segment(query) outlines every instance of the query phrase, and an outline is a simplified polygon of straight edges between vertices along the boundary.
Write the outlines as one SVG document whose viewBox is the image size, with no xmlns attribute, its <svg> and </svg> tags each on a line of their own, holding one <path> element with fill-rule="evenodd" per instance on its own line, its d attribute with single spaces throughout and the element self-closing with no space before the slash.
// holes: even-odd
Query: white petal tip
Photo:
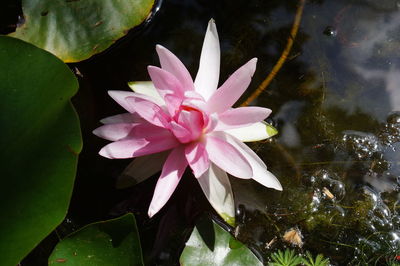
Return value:
<svg viewBox="0 0 400 266">
<path fill-rule="evenodd" d="M 112 158 L 106 148 L 102 148 L 99 152 L 99 155 L 106 158 L 111 159 L 113 159 L 113 156 Z"/>
<path fill-rule="evenodd" d="M 157 212 L 158 214 L 158 210 L 156 210 L 151 207 L 149 207 L 148 214 L 149 218 L 152 218 Z"/>
<path fill-rule="evenodd" d="M 158 45 L 157 43 L 156 48 L 157 53 L 162 52 L 167 50 L 165 47 L 159 44 Z"/>
<path fill-rule="evenodd" d="M 218 40 L 218 35 L 215 21 L 214 19 L 210 19 L 209 23 L 208 24 L 206 34 L 208 33 L 212 33 Z"/>
<path fill-rule="evenodd" d="M 272 181 L 271 179 L 268 185 L 268 187 L 276 190 L 281 191 L 283 190 L 282 186 L 278 180 L 274 175 Z"/>
<path fill-rule="evenodd" d="M 256 69 L 257 61 L 259 60 L 256 58 L 254 58 L 250 60 L 249 63 L 251 66 L 252 67 L 248 70 L 252 72 L 251 76 L 253 76 Z"/>
<path fill-rule="evenodd" d="M 116 91 L 112 90 L 108 90 L 110 91 L 107 91 L 108 95 L 113 98 L 113 96 L 117 95 L 116 94 Z"/>
<path fill-rule="evenodd" d="M 208 23 L 209 30 L 210 29 L 214 30 L 213 29 L 215 28 L 216 30 L 216 24 L 214 19 L 212 18 L 211 18 Z"/>
<path fill-rule="evenodd" d="M 100 137 L 99 134 L 99 128 L 97 128 L 93 130 L 92 133 L 93 134 L 99 137 Z"/>
</svg>

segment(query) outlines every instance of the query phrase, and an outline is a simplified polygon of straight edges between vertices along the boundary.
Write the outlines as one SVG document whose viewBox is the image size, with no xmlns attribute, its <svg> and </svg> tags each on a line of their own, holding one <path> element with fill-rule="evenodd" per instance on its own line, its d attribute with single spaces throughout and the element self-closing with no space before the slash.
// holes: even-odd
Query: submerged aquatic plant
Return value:
<svg viewBox="0 0 400 266">
<path fill-rule="evenodd" d="M 302 257 L 298 256 L 300 255 L 295 254 L 294 250 L 288 249 L 284 250 L 286 251 L 279 250 L 276 252 L 271 254 L 271 257 L 272 261 L 268 264 L 271 266 L 295 266 L 299 265 L 303 262 Z"/>
<path fill-rule="evenodd" d="M 179 182 L 187 166 L 191 168 L 209 202 L 224 219 L 232 224 L 235 215 L 233 197 L 230 183 L 226 173 L 245 179 L 252 179 L 267 187 L 282 190 L 280 183 L 263 162 L 244 142 L 262 140 L 271 136 L 271 127 L 262 121 L 271 113 L 270 109 L 259 107 L 248 107 L 232 108 L 232 106 L 246 90 L 255 71 L 257 59 L 252 59 L 235 72 L 217 89 L 219 79 L 220 51 L 218 35 L 214 21 L 210 20 L 205 37 L 201 54 L 199 70 L 194 82 L 187 69 L 177 57 L 164 47 L 157 45 L 156 49 L 160 59 L 161 67 L 149 66 L 148 71 L 152 82 L 133 82 L 131 86 L 135 92 L 117 91 L 109 91 L 109 95 L 118 103 L 129 112 L 103 119 L 104 125 L 94 130 L 94 134 L 112 142 L 101 149 L 99 154 L 110 159 L 139 157 L 132 166 L 143 175 L 139 179 L 147 178 L 161 169 L 161 175 L 158 180 L 148 212 L 150 217 L 157 213 L 169 199 Z"/>
<path fill-rule="evenodd" d="M 302 258 L 302 263 L 306 266 L 328 266 L 330 262 L 328 258 L 325 258 L 322 254 L 318 254 L 314 259 L 313 256 L 309 251 L 306 251 L 305 256 L 306 254 L 305 258 Z"/>
<path fill-rule="evenodd" d="M 271 262 L 268 264 L 271 266 L 295 266 L 299 265 L 312 266 L 328 266 L 330 262 L 328 258 L 323 256 L 325 255 L 319 254 L 314 258 L 312 254 L 308 251 L 305 252 L 305 256 L 296 254 L 294 249 L 287 249 L 283 251 L 279 250 L 271 254 Z"/>
</svg>

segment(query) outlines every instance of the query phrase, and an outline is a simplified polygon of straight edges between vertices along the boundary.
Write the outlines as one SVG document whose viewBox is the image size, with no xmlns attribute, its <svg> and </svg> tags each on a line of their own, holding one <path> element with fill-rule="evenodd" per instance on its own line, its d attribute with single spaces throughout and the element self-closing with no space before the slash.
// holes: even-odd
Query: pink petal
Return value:
<svg viewBox="0 0 400 266">
<path fill-rule="evenodd" d="M 187 166 L 187 162 L 184 156 L 183 146 L 180 146 L 173 150 L 168 157 L 163 167 L 161 175 L 158 180 L 148 212 L 149 217 L 151 217 L 155 214 L 164 206 L 171 196 L 178 184 Z"/>
<path fill-rule="evenodd" d="M 134 127 L 133 128 L 131 132 L 130 137 L 135 138 L 141 138 L 145 139 L 149 141 L 156 140 L 163 138 L 172 138 L 173 136 L 170 131 L 170 130 L 153 125 L 144 120 L 144 122 L 139 124 Z"/>
<path fill-rule="evenodd" d="M 211 161 L 219 167 L 225 171 L 237 177 L 247 179 L 253 176 L 252 168 L 246 158 L 233 146 L 225 140 L 223 134 L 215 134 L 216 132 L 207 135 L 206 148 L 207 152 Z"/>
<path fill-rule="evenodd" d="M 129 107 L 136 111 L 139 115 L 150 123 L 160 127 L 168 127 L 168 123 L 170 119 L 168 115 L 163 111 L 161 107 L 156 104 L 155 103 L 141 97 L 137 97 L 135 94 L 135 96 L 131 96 L 126 98 L 126 102 L 131 106 Z"/>
<path fill-rule="evenodd" d="M 100 127 L 94 130 L 93 133 L 94 134 L 99 137 L 112 141 L 117 141 L 127 137 L 132 130 L 134 126 L 138 125 L 137 124 L 129 123 L 116 123 L 114 124 L 107 124 Z"/>
<path fill-rule="evenodd" d="M 253 170 L 253 175 L 252 179 L 265 186 L 271 188 L 282 191 L 282 187 L 280 183 L 276 177 L 272 173 L 268 171 L 266 166 L 264 163 L 253 150 L 239 140 L 233 137 L 228 134 L 221 134 L 218 132 L 221 136 L 224 136 L 226 140 L 238 150 L 247 160 L 251 166 Z"/>
<path fill-rule="evenodd" d="M 99 152 L 100 155 L 107 158 L 112 159 L 117 159 L 130 158 L 135 157 L 134 152 L 144 147 L 149 144 L 149 142 L 143 139 L 134 139 L 132 140 L 123 140 L 115 142 L 113 142 L 103 147 Z"/>
<path fill-rule="evenodd" d="M 123 189 L 132 186 L 141 182 L 160 171 L 161 171 L 163 165 L 170 151 L 163 152 L 147 155 L 135 158 L 124 170 L 122 174 L 118 178 L 116 184 L 116 189 Z"/>
<path fill-rule="evenodd" d="M 272 111 L 270 109 L 261 107 L 239 107 L 241 108 L 230 109 L 222 113 L 218 114 L 218 124 L 214 130 L 217 131 L 224 130 L 241 127 L 245 127 L 264 120 L 266 118 L 267 118 Z"/>
<path fill-rule="evenodd" d="M 185 148 L 185 152 L 186 158 L 192 170 L 195 177 L 198 178 L 209 168 L 210 164 L 207 152 L 204 143 L 200 142 L 195 142 L 188 144 Z"/>
<path fill-rule="evenodd" d="M 129 112 L 131 113 L 135 113 L 135 111 L 126 101 L 126 97 L 133 96 L 135 96 L 135 93 L 127 91 L 121 91 L 111 90 L 107 92 L 116 102 Z"/>
<path fill-rule="evenodd" d="M 160 45 L 156 45 L 156 50 L 160 60 L 161 68 L 169 72 L 173 75 L 179 80 L 182 85 L 184 90 L 194 90 L 193 80 L 192 79 L 190 74 L 186 68 L 183 64 L 174 54 L 164 47 Z"/>
<path fill-rule="evenodd" d="M 184 93 L 184 89 L 181 83 L 180 82 L 174 75 L 167 71 L 163 69 L 153 66 L 148 66 L 148 71 L 152 81 L 161 96 L 163 97 L 167 94 L 172 94 L 183 97 Z"/>
<path fill-rule="evenodd" d="M 116 159 L 131 158 L 151 154 L 174 148 L 180 144 L 173 136 L 156 139 L 148 140 L 142 138 L 132 139 L 128 139 L 114 142 L 107 145 L 100 150 L 99 154 L 104 157 L 112 159 Z"/>
<path fill-rule="evenodd" d="M 245 91 L 249 85 L 256 68 L 257 59 L 253 58 L 248 62 L 232 74 L 225 82 L 210 98 L 207 103 L 208 105 L 208 112 L 211 113 L 215 112 L 220 113 L 225 111 L 229 109 L 240 97 Z"/>
<path fill-rule="evenodd" d="M 191 99 L 202 100 L 204 103 L 204 99 L 202 95 L 195 91 L 185 91 L 184 95 L 186 99 L 187 98 Z"/>
<path fill-rule="evenodd" d="M 151 81 L 136 81 L 132 82 L 128 82 L 128 86 L 135 92 L 139 94 L 145 95 L 151 98 L 151 102 L 152 101 L 160 106 L 164 106 L 165 104 L 164 100 L 161 96 L 158 91 L 154 86 L 153 82 Z"/>
<path fill-rule="evenodd" d="M 182 110 L 179 115 L 178 120 L 179 124 L 184 126 L 187 130 L 188 129 L 191 135 L 191 140 L 195 140 L 195 139 L 199 138 L 202 133 L 202 131 L 204 124 L 203 115 L 201 112 L 197 111 L 190 111 Z"/>
<path fill-rule="evenodd" d="M 173 120 L 170 124 L 170 129 L 173 133 L 176 138 L 182 143 L 186 143 L 191 141 L 192 139 L 192 135 L 190 131 L 186 128 L 179 124 L 174 121 Z"/>
<path fill-rule="evenodd" d="M 195 87 L 196 91 L 202 95 L 206 101 L 215 92 L 218 86 L 219 79 L 220 63 L 220 48 L 218 35 L 215 23 L 213 19 L 211 19 L 208 24 L 208 25 L 202 48 L 200 59 L 199 69 L 195 79 Z"/>
<path fill-rule="evenodd" d="M 205 113 L 207 109 L 207 104 L 203 99 L 193 98 L 186 98 L 182 103 L 181 105 L 183 106 L 190 107 L 194 109 L 196 109 Z"/>
<path fill-rule="evenodd" d="M 182 99 L 181 97 L 170 94 L 168 94 L 164 96 L 164 99 L 166 103 L 166 106 L 170 115 L 173 117 L 179 109 L 182 103 Z"/>
<path fill-rule="evenodd" d="M 99 121 L 104 124 L 125 123 L 135 123 L 144 121 L 136 112 L 134 113 L 125 113 L 112 116 L 105 118 Z"/>
</svg>

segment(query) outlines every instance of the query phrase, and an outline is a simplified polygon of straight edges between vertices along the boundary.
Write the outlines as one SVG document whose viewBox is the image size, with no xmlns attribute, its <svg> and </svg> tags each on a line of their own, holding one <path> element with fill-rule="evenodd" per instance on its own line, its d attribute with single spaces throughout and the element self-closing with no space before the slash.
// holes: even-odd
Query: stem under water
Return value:
<svg viewBox="0 0 400 266">
<path fill-rule="evenodd" d="M 299 0 L 299 4 L 297 8 L 295 18 L 287 42 L 286 46 L 280 57 L 275 65 L 271 71 L 265 79 L 259 86 L 240 106 L 243 107 L 248 105 L 258 97 L 268 86 L 279 71 L 285 62 L 290 52 L 292 47 L 299 28 L 304 7 L 305 3 L 305 0 Z"/>
</svg>

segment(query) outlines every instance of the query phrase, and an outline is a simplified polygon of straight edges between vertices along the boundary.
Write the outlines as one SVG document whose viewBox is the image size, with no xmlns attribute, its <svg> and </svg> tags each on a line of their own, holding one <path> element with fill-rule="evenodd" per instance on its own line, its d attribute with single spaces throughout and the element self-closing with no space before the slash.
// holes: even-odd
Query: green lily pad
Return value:
<svg viewBox="0 0 400 266">
<path fill-rule="evenodd" d="M 104 50 L 113 44 L 117 40 L 125 35 L 132 28 L 140 24 L 148 17 L 154 4 L 154 0 L 109 0 L 105 1 L 93 0 L 22 0 L 22 4 L 25 21 L 23 25 L 17 28 L 16 32 L 9 35 L 29 42 L 54 54 L 65 62 L 75 62 L 84 60 Z"/>
<path fill-rule="evenodd" d="M 0 98 L 2 102 L 0 106 L 0 166 L 1 170 L 0 203 L 1 218 L 0 223 L 0 251 L 2 255 L 0 265 L 15 265 L 57 226 L 65 217 L 69 203 L 75 178 L 78 155 L 82 147 L 79 122 L 77 115 L 70 102 L 70 98 L 77 92 L 78 84 L 74 75 L 64 63 L 50 53 L 17 39 L 0 35 Z"/>
<path fill-rule="evenodd" d="M 213 221 L 209 220 L 202 220 L 195 227 L 188 241 L 180 258 L 180 264 L 183 266 L 207 265 L 212 266 L 233 265 L 238 266 L 242 265 L 245 266 L 250 265 L 254 266 L 263 265 L 251 251 L 242 243 L 237 240 L 229 233 Z"/>
<path fill-rule="evenodd" d="M 65 263 L 68 265 L 84 266 L 89 265 L 103 266 L 118 265 L 144 265 L 143 262 L 138 232 L 134 216 L 130 213 L 116 219 L 94 223 L 86 226 L 64 239 L 57 245 L 49 258 L 49 265 Z"/>
</svg>

